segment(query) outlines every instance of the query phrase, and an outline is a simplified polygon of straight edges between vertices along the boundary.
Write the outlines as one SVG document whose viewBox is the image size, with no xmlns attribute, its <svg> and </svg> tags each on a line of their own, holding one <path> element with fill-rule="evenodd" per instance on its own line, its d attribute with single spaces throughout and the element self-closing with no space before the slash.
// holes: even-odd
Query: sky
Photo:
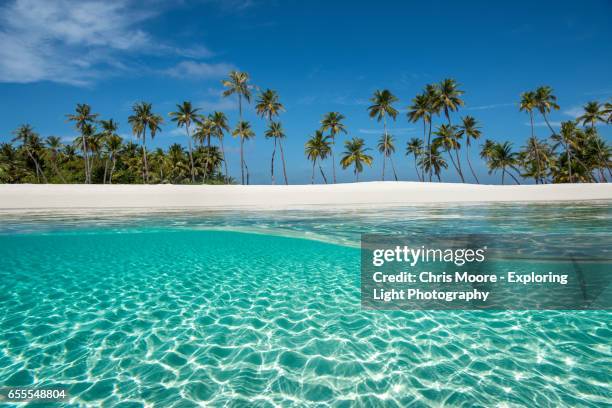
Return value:
<svg viewBox="0 0 612 408">
<path fill-rule="evenodd" d="M 204 112 L 225 111 L 233 125 L 239 120 L 236 98 L 223 98 L 221 81 L 233 69 L 248 72 L 257 88 L 276 90 L 286 110 L 279 116 L 287 135 L 285 150 L 289 183 L 310 183 L 311 165 L 304 156 L 304 142 L 318 129 L 324 112 L 337 111 L 345 115 L 348 134 L 338 137 L 336 156 L 341 156 L 343 142 L 353 137 L 363 138 L 375 160 L 371 169 L 366 169 L 359 180 L 380 180 L 383 161 L 375 148 L 383 126 L 367 116 L 368 101 L 376 89 L 388 89 L 400 99 L 396 106 L 400 113 L 390 129 L 396 140 L 395 164 L 401 180 L 416 180 L 413 161 L 405 156 L 406 141 L 422 135 L 422 124 L 407 121 L 407 107 L 426 84 L 453 77 L 464 91 L 465 106 L 451 118 L 455 123 L 468 114 L 479 120 L 484 138 L 511 142 L 518 150 L 530 134 L 529 117 L 517 109 L 521 93 L 545 84 L 553 88 L 561 108 L 549 117 L 554 128 L 580 114 L 580 107 L 589 100 L 606 101 L 612 99 L 612 2 L 608 0 L 491 2 L 487 1 L 349 1 L 197 0 L 189 1 L 3 0 L 0 4 L 0 142 L 9 141 L 18 125 L 29 122 L 41 136 L 56 135 L 68 143 L 78 134 L 65 117 L 79 103 L 88 103 L 101 118 L 113 118 L 120 123 L 120 135 L 127 140 L 133 139 L 127 120 L 134 102 L 151 101 L 155 111 L 166 118 L 162 130 L 147 146 L 166 147 L 176 142 L 187 146 L 185 134 L 166 115 L 187 99 Z M 253 184 L 270 183 L 269 169 L 273 143 L 263 136 L 267 123 L 256 115 L 252 103 L 245 107 L 245 119 L 252 122 L 257 137 L 246 144 L 245 156 Z M 230 175 L 239 179 L 239 142 L 230 136 L 225 139 Z M 500 183 L 500 175 L 488 175 L 475 144 L 470 158 L 482 182 Z M 545 137 L 550 134 L 540 116 L 536 117 L 536 136 Z M 353 171 L 337 169 L 339 182 L 353 181 Z M 443 174 L 443 181 L 459 180 L 451 169 Z M 600 132 L 610 143 L 612 129 L 601 126 Z M 331 175 L 331 163 L 326 161 L 323 168 Z"/>
</svg>

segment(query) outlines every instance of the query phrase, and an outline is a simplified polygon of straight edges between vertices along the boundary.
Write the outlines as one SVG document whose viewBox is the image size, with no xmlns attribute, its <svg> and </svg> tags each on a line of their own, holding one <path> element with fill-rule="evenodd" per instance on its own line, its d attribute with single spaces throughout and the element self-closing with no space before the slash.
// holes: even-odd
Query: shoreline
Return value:
<svg viewBox="0 0 612 408">
<path fill-rule="evenodd" d="M 48 210 L 138 208 L 155 210 L 195 208 L 206 209 L 242 209 L 255 210 L 357 208 L 397 207 L 421 204 L 536 203 L 572 201 L 612 200 L 612 184 L 557 184 L 535 185 L 485 185 L 450 183 L 395 182 L 387 181 L 337 184 L 333 185 L 249 185 L 113 185 L 55 184 L 0 184 L 0 210 Z"/>
</svg>

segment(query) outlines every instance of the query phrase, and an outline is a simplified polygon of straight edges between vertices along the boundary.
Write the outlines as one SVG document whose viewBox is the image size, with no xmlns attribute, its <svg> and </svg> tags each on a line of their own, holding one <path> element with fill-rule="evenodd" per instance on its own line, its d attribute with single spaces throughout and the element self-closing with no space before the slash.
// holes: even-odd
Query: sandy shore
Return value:
<svg viewBox="0 0 612 408">
<path fill-rule="evenodd" d="M 28 209 L 117 208 L 147 208 L 156 209 L 189 207 L 212 208 L 240 208 L 265 209 L 323 207 L 397 206 L 421 203 L 517 202 L 575 201 L 594 200 L 612 200 L 612 184 L 513 185 L 509 186 L 444 183 L 392 182 L 367 182 L 331 185 L 302 185 L 280 186 L 259 185 L 245 186 L 121 185 L 0 185 L 0 210 Z"/>
</svg>

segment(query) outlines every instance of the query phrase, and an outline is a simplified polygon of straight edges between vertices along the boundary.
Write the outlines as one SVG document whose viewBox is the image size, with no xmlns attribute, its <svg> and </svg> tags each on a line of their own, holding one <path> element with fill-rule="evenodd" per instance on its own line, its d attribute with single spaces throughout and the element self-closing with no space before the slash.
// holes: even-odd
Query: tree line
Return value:
<svg viewBox="0 0 612 408">
<path fill-rule="evenodd" d="M 64 144 L 58 136 L 43 138 L 28 123 L 16 128 L 11 143 L 0 143 L 0 183 L 123 183 L 228 184 L 238 182 L 229 176 L 224 140 L 227 134 L 240 139 L 240 184 L 250 184 L 250 174 L 244 151 L 244 142 L 255 137 L 251 122 L 243 120 L 243 104 L 250 104 L 254 90 L 258 92 L 254 110 L 268 124 L 264 136 L 272 141 L 270 168 L 271 182 L 289 184 L 283 143 L 286 136 L 278 116 L 285 110 L 276 91 L 269 89 L 261 90 L 251 84 L 249 74 L 233 70 L 222 84 L 224 88 L 223 97 L 237 97 L 239 114 L 238 121 L 233 127 L 224 113 L 216 111 L 205 115 L 189 101 L 185 101 L 168 114 L 168 119 L 184 130 L 188 148 L 174 142 L 168 149 L 147 150 L 147 141 L 154 139 L 162 129 L 165 117 L 153 111 L 152 103 L 140 102 L 135 104 L 127 120 L 138 143 L 125 141 L 117 134 L 118 124 L 114 119 L 102 119 L 86 104 L 78 104 L 74 112 L 65 116 L 80 134 L 72 143 Z M 486 162 L 489 174 L 500 172 L 503 185 L 508 178 L 519 185 L 519 178 L 532 179 L 537 183 L 607 182 L 612 175 L 610 168 L 612 150 L 598 133 L 597 125 L 610 125 L 612 118 L 611 102 L 588 101 L 577 120 L 563 122 L 557 131 L 549 121 L 549 113 L 560 108 L 552 89 L 546 85 L 521 94 L 518 109 L 529 116 L 531 135 L 517 152 L 510 143 L 485 139 L 479 150 L 479 157 Z M 444 170 L 451 168 L 462 182 L 480 181 L 473 167 L 470 149 L 483 135 L 479 122 L 470 115 L 463 116 L 456 124 L 451 121 L 451 112 L 457 112 L 464 106 L 463 91 L 454 79 L 445 79 L 439 83 L 429 84 L 413 98 L 407 112 L 407 121 L 423 124 L 422 137 L 412 137 L 405 145 L 405 154 L 413 163 L 418 181 L 441 181 Z M 315 183 L 317 168 L 324 183 L 336 182 L 336 143 L 339 136 L 349 134 L 344 122 L 346 117 L 338 112 L 330 112 L 324 115 L 316 131 L 306 141 L 304 150 L 306 157 L 312 164 L 311 182 Z M 399 114 L 397 97 L 387 89 L 375 91 L 367 111 L 370 117 L 382 124 L 381 135 L 375 147 L 382 159 L 382 181 L 389 173 L 398 181 L 394 160 L 397 140 L 389 131 L 389 121 L 395 122 Z M 354 137 L 343 142 L 344 148 L 338 163 L 343 169 L 352 168 L 356 182 L 366 166 L 371 166 L 374 159 L 363 138 Z M 545 121 L 549 134 L 543 138 L 536 136 L 534 120 L 538 115 Z M 326 176 L 322 163 L 330 157 L 332 164 L 331 180 Z M 282 177 L 275 175 L 275 159 L 280 156 Z M 462 168 L 462 155 L 467 160 L 468 169 Z"/>
</svg>

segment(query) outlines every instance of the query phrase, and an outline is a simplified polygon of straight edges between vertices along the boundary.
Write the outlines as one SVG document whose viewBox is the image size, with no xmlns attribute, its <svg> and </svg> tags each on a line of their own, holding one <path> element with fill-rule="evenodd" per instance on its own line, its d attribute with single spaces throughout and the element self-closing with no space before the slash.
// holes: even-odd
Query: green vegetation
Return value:
<svg viewBox="0 0 612 408">
<path fill-rule="evenodd" d="M 166 149 L 147 150 L 147 140 L 153 140 L 162 129 L 165 117 L 155 112 L 150 102 L 135 103 L 127 120 L 138 143 L 123 140 L 117 133 L 118 123 L 112 119 L 100 119 L 88 104 L 77 104 L 74 113 L 66 115 L 68 121 L 73 123 L 78 135 L 71 143 L 64 143 L 59 137 L 49 136 L 43 140 L 30 124 L 24 124 L 15 129 L 11 143 L 0 143 L 0 183 L 95 183 L 106 184 L 125 183 L 226 184 L 235 182 L 228 175 L 224 137 L 229 134 L 240 139 L 241 184 L 250 184 L 250 175 L 244 152 L 244 142 L 256 136 L 250 123 L 243 120 L 243 102 L 250 103 L 253 89 L 258 92 L 255 108 L 257 114 L 267 122 L 265 137 L 273 142 L 270 169 L 271 182 L 277 182 L 274 171 L 277 146 L 280 151 L 284 183 L 288 184 L 283 142 L 287 136 L 278 117 L 285 109 L 277 92 L 270 89 L 261 91 L 251 83 L 248 73 L 233 71 L 223 82 L 225 97 L 237 96 L 239 115 L 237 123 L 232 128 L 224 112 L 213 112 L 206 116 L 188 101 L 181 102 L 167 117 L 178 126 L 185 129 L 187 149 L 177 142 Z M 486 164 L 490 173 L 500 174 L 503 185 L 508 179 L 520 185 L 520 178 L 533 179 L 536 184 L 553 183 L 606 182 L 612 177 L 611 164 L 612 149 L 598 134 L 597 125 L 609 125 L 612 121 L 612 103 L 591 101 L 583 107 L 583 113 L 574 121 L 564 121 L 556 131 L 548 118 L 551 112 L 560 108 L 551 87 L 542 86 L 534 90 L 522 93 L 517 108 L 529 115 L 531 135 L 517 152 L 508 141 L 497 142 L 487 138 L 481 146 L 480 157 Z M 376 146 L 382 161 L 382 181 L 385 177 L 387 161 L 391 163 L 394 179 L 398 178 L 393 157 L 397 145 L 405 143 L 405 154 L 413 163 L 418 181 L 442 180 L 443 172 L 451 167 L 463 183 L 470 174 L 478 184 L 479 178 L 472 165 L 470 149 L 483 135 L 482 125 L 471 115 L 462 116 L 458 124 L 452 124 L 450 113 L 457 112 L 464 106 L 463 91 L 454 79 L 445 79 L 439 83 L 426 85 L 422 93 L 413 98 L 407 112 L 408 122 L 424 124 L 422 138 L 414 137 L 407 141 L 399 141 L 389 133 L 388 118 L 396 122 L 399 111 L 394 107 L 400 100 L 388 90 L 377 90 L 371 98 L 371 105 L 367 109 L 369 116 L 382 123 L 382 134 Z M 305 143 L 305 155 L 312 163 L 311 182 L 315 183 L 315 171 L 317 164 L 324 183 L 328 182 L 321 162 L 332 158 L 332 183 L 336 182 L 335 144 L 340 135 L 349 133 L 344 123 L 346 117 L 338 112 L 329 112 L 324 115 L 319 128 Z M 345 149 L 339 163 L 345 169 L 351 167 L 357 180 L 364 167 L 372 165 L 373 159 L 362 138 L 352 138 L 344 142 Z M 535 120 L 539 115 L 546 125 L 548 136 L 544 138 L 537 137 Z M 463 173 L 462 154 L 466 159 L 470 172 Z"/>
</svg>

